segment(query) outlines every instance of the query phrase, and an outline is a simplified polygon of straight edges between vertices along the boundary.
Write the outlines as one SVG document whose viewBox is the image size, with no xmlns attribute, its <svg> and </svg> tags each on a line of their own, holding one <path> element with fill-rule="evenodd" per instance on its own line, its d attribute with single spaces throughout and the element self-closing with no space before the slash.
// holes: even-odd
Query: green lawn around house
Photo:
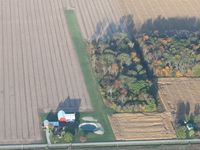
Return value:
<svg viewBox="0 0 200 150">
<path fill-rule="evenodd" d="M 80 116 L 92 116 L 96 118 L 102 125 L 105 131 L 104 135 L 97 135 L 93 134 L 87 136 L 88 141 L 113 141 L 114 139 L 114 135 L 108 119 L 108 111 L 103 102 L 102 97 L 101 97 L 99 88 L 94 77 L 94 75 L 90 66 L 88 55 L 87 47 L 85 42 L 81 34 L 81 33 L 77 20 L 75 12 L 72 10 L 66 10 L 65 13 L 66 19 L 70 34 L 75 50 L 76 50 L 79 61 L 88 91 L 94 111 L 93 112 L 85 113 L 80 113 Z"/>
</svg>

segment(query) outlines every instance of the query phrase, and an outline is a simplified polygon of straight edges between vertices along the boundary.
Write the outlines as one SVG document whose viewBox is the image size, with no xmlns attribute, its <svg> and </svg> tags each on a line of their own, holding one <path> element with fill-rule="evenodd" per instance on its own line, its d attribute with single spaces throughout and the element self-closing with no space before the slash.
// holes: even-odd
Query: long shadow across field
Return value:
<svg viewBox="0 0 200 150">
<path fill-rule="evenodd" d="M 168 31 L 174 31 L 179 30 L 183 31 L 183 34 L 187 34 L 187 31 L 200 31 L 200 20 L 194 17 L 177 17 L 165 18 L 160 16 L 155 19 L 150 19 L 145 22 L 140 28 L 140 29 L 136 30 L 133 16 L 131 15 L 126 15 L 128 16 L 123 16 L 119 19 L 118 23 L 114 23 L 112 22 L 108 25 L 105 20 L 103 22 L 99 22 L 96 27 L 96 31 L 91 38 L 93 41 L 93 43 L 97 43 L 100 39 L 104 41 L 109 40 L 113 33 L 119 32 L 123 32 L 128 34 L 129 38 L 133 40 L 135 42 L 135 46 L 134 47 L 139 57 L 144 68 L 146 69 L 148 78 L 149 79 L 154 83 L 151 89 L 152 92 L 155 99 L 157 99 L 158 111 L 160 112 L 164 111 L 164 107 L 158 99 L 158 82 L 157 77 L 147 61 L 141 48 L 139 43 L 136 41 L 137 37 L 145 33 L 150 33 L 155 31 L 159 31 L 161 33 L 169 35 L 171 33 Z"/>
<path fill-rule="evenodd" d="M 170 30 L 182 30 L 195 31 L 199 31 L 200 27 L 200 20 L 194 17 L 177 17 L 165 18 L 160 16 L 155 19 L 156 20 L 150 19 L 148 20 L 143 24 L 138 32 L 139 33 L 148 33 L 156 30 L 162 33 L 163 33 Z"/>
<path fill-rule="evenodd" d="M 68 99 L 67 97 L 64 101 L 60 102 L 58 106 L 56 111 L 58 112 L 58 111 L 62 110 L 66 112 L 79 112 L 80 104 L 81 104 L 81 100 L 80 99 L 76 99 L 68 97 Z"/>
<path fill-rule="evenodd" d="M 67 113 L 75 113 L 79 114 L 79 110 L 81 102 L 81 100 L 80 99 L 76 99 L 68 97 L 69 98 L 67 98 L 63 101 L 59 103 L 56 109 L 57 110 L 51 110 L 47 115 L 46 119 L 49 121 L 56 121 L 58 120 L 57 116 L 57 112 L 59 112 L 61 110 L 65 111 Z"/>
<path fill-rule="evenodd" d="M 99 22 L 96 27 L 96 31 L 94 35 L 92 36 L 93 42 L 94 43 L 98 43 L 98 41 L 103 40 L 101 41 L 106 41 L 110 39 L 114 33 L 119 32 L 121 32 L 126 33 L 131 40 L 134 41 L 134 48 L 141 61 L 142 66 L 144 67 L 147 73 L 147 78 L 154 83 L 151 87 L 151 92 L 154 98 L 154 99 L 158 99 L 158 90 L 157 81 L 158 83 L 156 76 L 155 76 L 153 71 L 149 66 L 148 62 L 145 60 L 144 55 L 139 44 L 136 39 L 137 33 L 135 26 L 134 20 L 132 15 L 129 15 L 121 17 L 118 24 L 112 22 L 108 25 L 107 26 L 105 22 Z M 158 109 L 159 107 L 158 111 L 163 111 L 163 110 L 159 101 L 157 101 Z M 114 32 L 110 32 L 111 30 Z M 113 30 L 111 29 L 115 29 Z"/>
<path fill-rule="evenodd" d="M 117 24 L 113 22 L 109 23 L 109 24 L 104 20 L 100 22 L 97 23 L 95 33 L 91 36 L 92 41 L 104 40 L 103 41 L 109 40 L 109 38 L 114 34 L 112 33 L 120 32 L 124 32 L 128 34 L 131 39 L 133 39 L 135 34 L 136 34 L 135 24 L 132 18 L 134 17 L 132 15 L 128 15 L 120 18 L 119 23 Z"/>
</svg>

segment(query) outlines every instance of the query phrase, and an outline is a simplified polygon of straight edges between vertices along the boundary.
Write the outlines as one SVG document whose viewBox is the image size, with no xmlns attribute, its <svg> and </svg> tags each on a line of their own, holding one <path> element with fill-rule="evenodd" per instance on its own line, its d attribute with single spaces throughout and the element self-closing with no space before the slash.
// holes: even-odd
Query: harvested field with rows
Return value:
<svg viewBox="0 0 200 150">
<path fill-rule="evenodd" d="M 159 114 L 158 113 L 152 114 L 143 114 L 138 113 L 134 114 L 115 114 L 110 117 L 109 118 L 110 121 L 116 138 L 116 140 L 143 140 L 162 139 L 169 139 L 176 138 L 176 135 L 172 125 L 171 118 L 170 114 L 165 113 Z"/>
<path fill-rule="evenodd" d="M 148 0 L 57 0 L 1 0 L 0 3 L 0 58 L 0 111 L 0 144 L 17 143 L 32 143 L 42 141 L 41 132 L 41 128 L 39 122 L 39 111 L 42 110 L 48 111 L 52 109 L 56 110 L 58 106 L 61 108 L 66 104 L 70 105 L 71 111 L 73 111 L 73 107 L 80 104 L 79 111 L 87 111 L 92 110 L 92 108 L 75 50 L 71 41 L 64 13 L 65 9 L 74 7 L 83 36 L 87 40 L 91 40 L 95 36 L 99 36 L 116 31 L 115 27 L 111 23 L 119 23 L 120 18 L 126 15 L 132 15 L 137 29 L 139 29 L 144 22 L 151 18 L 155 19 L 159 16 L 168 17 L 200 17 L 199 7 L 200 8 L 199 0 L 152 0 L 151 2 Z M 126 25 L 122 21 L 120 25 L 120 30 L 126 30 Z"/>
<path fill-rule="evenodd" d="M 117 140 L 127 140 L 158 139 L 166 139 L 177 138 L 172 124 L 175 120 L 178 104 L 185 103 L 189 102 L 190 106 L 190 112 L 195 112 L 195 105 L 200 103 L 200 78 L 158 78 L 158 88 L 159 86 L 158 92 L 160 99 L 165 109 L 164 113 L 139 114 L 116 114 L 112 115 L 109 119 L 110 121 Z"/>
<path fill-rule="evenodd" d="M 96 36 L 103 35 L 107 32 L 110 33 L 116 31 L 115 24 L 119 24 L 120 20 L 123 16 L 128 15 L 132 15 L 136 29 L 140 29 L 145 22 L 150 19 L 154 20 L 160 16 L 168 18 L 171 17 L 176 17 L 178 18 L 182 17 L 186 19 L 190 17 L 194 17 L 199 18 L 200 14 L 199 10 L 200 6 L 199 0 L 154 0 L 148 1 L 150 0 L 117 0 L 66 0 L 66 6 L 74 7 L 76 12 L 83 35 L 87 40 L 91 40 L 96 31 Z M 126 26 L 121 20 L 120 27 L 122 30 L 126 30 Z"/>
<path fill-rule="evenodd" d="M 95 0 L 69 0 L 66 2 L 71 4 L 69 5 L 74 8 L 84 37 L 86 40 L 90 41 L 96 38 L 105 37 L 118 30 L 129 32 L 127 21 L 139 31 L 153 24 L 156 25 L 162 22 L 162 17 L 169 18 L 175 18 L 175 21 L 169 22 L 169 25 L 175 25 L 183 23 L 187 25 L 199 18 L 200 14 L 199 10 L 200 4 L 198 0 L 150 0 L 152 1 L 146 0 Z M 169 109 L 169 106 L 167 106 L 166 111 L 168 115 L 152 114 L 147 117 L 136 116 L 139 114 L 131 114 L 130 117 L 134 120 L 130 122 L 130 118 L 123 114 L 117 115 L 113 115 L 110 119 L 111 124 L 117 140 L 140 139 L 153 139 L 176 138 L 175 132 L 171 124 L 172 120 L 171 119 L 167 120 L 167 126 L 170 128 L 164 128 L 166 124 L 162 122 L 165 120 L 161 117 L 168 118 L 172 118 L 171 113 L 173 109 Z M 176 95 L 175 92 L 181 92 L 176 90 L 174 93 L 170 98 L 165 98 L 161 95 L 164 105 L 170 103 L 171 107 L 176 107 L 176 102 L 172 96 Z M 190 90 L 183 94 L 186 99 L 193 97 L 189 94 Z M 155 127 L 152 121 L 156 118 L 159 125 Z M 151 131 L 157 131 L 165 134 L 155 134 Z M 131 14 L 131 20 L 126 20 L 130 17 L 123 17 Z M 146 124 L 150 127 L 144 130 Z M 169 96 L 167 94 L 171 95 L 170 92 L 165 95 L 165 97 Z M 142 120 L 146 120 L 147 118 L 147 122 L 143 122 Z M 158 20 L 161 22 L 153 22 Z M 149 116 L 152 119 L 148 120 Z M 133 20 L 133 23 L 129 22 Z M 161 88 L 161 92 L 164 92 Z M 134 134 L 138 132 L 140 134 Z M 180 95 L 178 99 L 181 97 Z M 124 120 L 121 118 L 125 118 Z"/>
<path fill-rule="evenodd" d="M 39 119 L 39 114 L 40 110 L 44 111 L 55 110 L 59 107 L 62 108 L 66 103 L 70 107 L 70 111 L 75 111 L 74 108 L 78 106 L 80 111 L 88 111 L 92 110 L 88 94 L 77 57 L 71 41 L 64 12 L 66 5 L 64 0 L 1 0 L 0 3 L 0 59 L 0 111 L 0 144 L 17 143 L 28 143 L 41 142 L 41 127 Z M 65 101 L 65 103 L 60 102 Z"/>
<path fill-rule="evenodd" d="M 167 112 L 171 112 L 173 113 L 177 111 L 177 105 L 182 102 L 184 103 L 189 102 L 190 106 L 190 111 L 193 112 L 194 112 L 195 108 L 195 104 L 199 104 L 200 102 L 200 79 L 198 78 L 159 78 L 158 83 L 159 88 L 158 92 L 160 99 L 162 102 Z"/>
</svg>

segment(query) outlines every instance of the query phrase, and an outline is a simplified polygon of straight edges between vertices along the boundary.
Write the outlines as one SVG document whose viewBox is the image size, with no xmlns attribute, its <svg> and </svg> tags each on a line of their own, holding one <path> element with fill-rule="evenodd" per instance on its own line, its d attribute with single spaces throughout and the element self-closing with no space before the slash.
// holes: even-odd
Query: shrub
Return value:
<svg viewBox="0 0 200 150">
<path fill-rule="evenodd" d="M 200 65 L 198 64 L 197 64 L 193 67 L 192 71 L 193 69 L 193 73 L 194 75 L 199 77 L 200 75 Z"/>
<path fill-rule="evenodd" d="M 142 58 L 134 46 L 134 41 L 128 37 L 127 33 L 114 33 L 110 40 L 106 40 L 102 42 L 95 43 L 94 47 L 96 52 L 94 53 L 96 62 L 95 65 L 95 72 L 99 79 L 99 84 L 102 90 L 101 94 L 105 101 L 110 101 L 114 104 L 106 105 L 111 108 L 117 112 L 140 112 L 144 110 L 145 103 L 147 103 L 146 110 L 148 112 L 156 111 L 156 106 L 155 101 L 148 103 L 153 97 L 153 93 L 150 89 L 153 83 L 149 80 L 146 68 L 142 62 Z M 135 101 L 139 101 L 143 107 L 138 107 Z M 99 49 L 103 46 L 104 47 L 100 54 Z"/>
<path fill-rule="evenodd" d="M 193 138 L 195 134 L 195 131 L 193 130 L 188 130 L 187 133 L 187 137 L 189 138 Z"/>
<path fill-rule="evenodd" d="M 73 138 L 72 134 L 68 132 L 67 132 L 63 135 L 63 139 L 64 141 L 70 143 L 68 142 L 72 142 Z"/>
<path fill-rule="evenodd" d="M 144 111 L 147 112 L 152 112 L 156 111 L 157 107 L 156 108 L 156 104 L 154 100 L 150 100 L 150 102 L 149 100 L 145 106 Z"/>
<path fill-rule="evenodd" d="M 187 138 L 187 128 L 184 126 L 180 126 L 182 127 L 178 127 L 176 131 L 176 134 L 179 139 L 183 139 Z"/>
<path fill-rule="evenodd" d="M 199 124 L 200 122 L 200 115 L 195 115 L 197 116 L 194 116 L 193 120 L 195 124 Z"/>
<path fill-rule="evenodd" d="M 52 135 L 51 140 L 53 144 L 59 143 L 60 141 L 59 137 L 56 135 Z"/>
</svg>

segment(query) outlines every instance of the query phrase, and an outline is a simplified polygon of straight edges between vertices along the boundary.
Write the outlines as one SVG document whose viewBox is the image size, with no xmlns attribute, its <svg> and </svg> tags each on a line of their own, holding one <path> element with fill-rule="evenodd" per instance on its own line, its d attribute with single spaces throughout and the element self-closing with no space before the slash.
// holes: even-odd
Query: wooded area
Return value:
<svg viewBox="0 0 200 150">
<path fill-rule="evenodd" d="M 161 77 L 199 77 L 200 75 L 200 32 L 195 32 L 187 30 L 168 30 L 164 32 L 160 32 L 156 30 L 155 31 L 138 36 L 138 40 L 145 56 L 145 58 L 153 69 L 156 76 Z"/>
<path fill-rule="evenodd" d="M 106 41 L 100 40 L 96 42 L 93 42 L 93 50 L 91 56 L 91 61 L 95 71 L 99 84 L 101 88 L 101 93 L 106 105 L 111 108 L 117 112 L 149 112 L 156 111 L 156 101 L 153 96 L 152 89 L 154 84 L 148 78 L 146 69 L 141 62 L 141 60 L 136 50 L 134 45 L 134 41 L 129 38 L 126 33 L 118 32 L 113 34 L 113 35 L 110 39 Z"/>
</svg>

